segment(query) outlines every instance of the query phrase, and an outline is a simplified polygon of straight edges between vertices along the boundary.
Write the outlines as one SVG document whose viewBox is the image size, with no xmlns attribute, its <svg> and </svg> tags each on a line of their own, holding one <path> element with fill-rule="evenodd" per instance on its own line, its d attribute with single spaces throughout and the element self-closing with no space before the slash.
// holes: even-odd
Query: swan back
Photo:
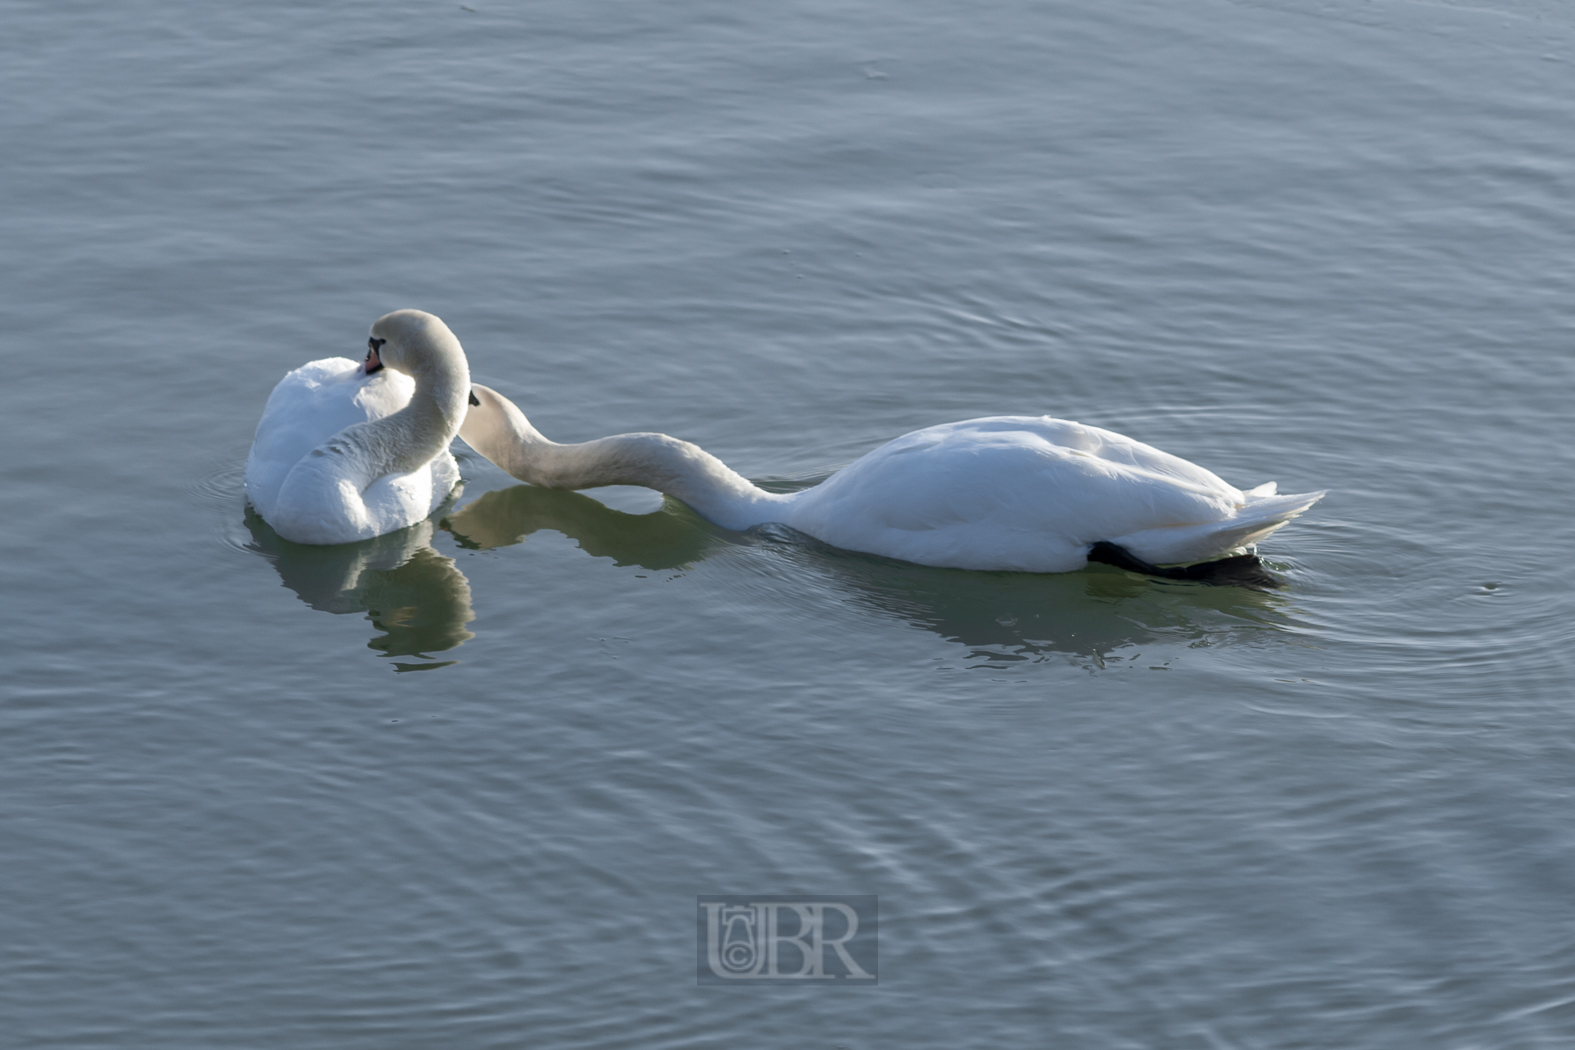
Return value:
<svg viewBox="0 0 1575 1050">
<path fill-rule="evenodd" d="M 1246 499 L 1241 491 L 1199 466 L 1114 432 L 1050 417 L 990 417 L 921 429 L 887 443 L 801 495 L 785 523 L 832 544 L 932 565 L 1027 571 L 1067 571 L 1081 567 L 1092 543 L 1161 523 L 1194 523 L 1224 519 Z"/>
</svg>

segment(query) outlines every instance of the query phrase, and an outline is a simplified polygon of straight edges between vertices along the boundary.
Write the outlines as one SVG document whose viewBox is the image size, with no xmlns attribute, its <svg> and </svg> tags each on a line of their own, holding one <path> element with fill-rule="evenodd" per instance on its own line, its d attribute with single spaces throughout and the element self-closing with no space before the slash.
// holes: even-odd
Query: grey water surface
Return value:
<svg viewBox="0 0 1575 1050">
<path fill-rule="evenodd" d="M 1575 7 L 1549 0 L 1288 0 L 627 2 L 13 3 L 0 12 L 0 297 L 4 694 L 0 715 L 0 1039 L 8 1048 L 367 1048 L 1561 1048 L 1575 1045 L 1575 599 L 1575 426 Z M 642 489 L 566 493 L 524 488 L 458 444 L 465 489 L 433 522 L 353 548 L 296 548 L 245 509 L 240 478 L 253 427 L 273 383 L 307 359 L 360 355 L 371 320 L 400 306 L 437 312 L 463 340 L 474 371 L 560 441 L 652 429 L 694 440 L 763 484 L 802 487 L 908 429 L 982 414 L 1046 413 L 1120 430 L 1247 484 L 1332 492 L 1260 551 L 1288 585 L 1276 593 L 1155 581 L 1102 566 L 1054 577 L 933 570 L 827 549 L 775 529 L 731 534 Z M 696 894 L 878 894 L 880 983 L 696 987 Z"/>
</svg>

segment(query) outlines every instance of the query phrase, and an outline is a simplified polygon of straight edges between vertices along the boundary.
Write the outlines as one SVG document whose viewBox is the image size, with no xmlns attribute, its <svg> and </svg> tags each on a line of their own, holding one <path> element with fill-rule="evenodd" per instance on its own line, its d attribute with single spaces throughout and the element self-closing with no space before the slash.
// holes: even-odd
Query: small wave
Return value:
<svg viewBox="0 0 1575 1050">
<path fill-rule="evenodd" d="M 188 480 L 183 486 L 183 490 L 208 510 L 214 534 L 222 546 L 239 553 L 256 554 L 260 550 L 245 522 L 247 507 L 244 484 L 245 453 L 233 450 L 215 457 L 201 474 Z"/>
<path fill-rule="evenodd" d="M 223 504 L 238 504 L 244 501 L 244 482 L 245 458 L 227 454 L 214 460 L 206 471 L 198 477 L 187 481 L 183 487 L 185 491 L 205 501 Z"/>
</svg>

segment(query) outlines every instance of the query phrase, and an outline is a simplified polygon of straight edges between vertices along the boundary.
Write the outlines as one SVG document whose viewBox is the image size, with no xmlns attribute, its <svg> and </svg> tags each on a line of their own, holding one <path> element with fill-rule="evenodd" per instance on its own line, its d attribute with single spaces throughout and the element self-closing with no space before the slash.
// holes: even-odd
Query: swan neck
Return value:
<svg viewBox="0 0 1575 1050">
<path fill-rule="evenodd" d="M 462 354 L 437 354 L 410 370 L 415 386 L 409 403 L 396 413 L 363 425 L 368 430 L 363 436 L 380 455 L 373 455 L 377 462 L 371 464 L 372 476 L 410 473 L 444 452 L 457 434 L 466 412 L 469 387 L 468 368 Z"/>
<path fill-rule="evenodd" d="M 578 489 L 614 485 L 635 485 L 654 489 L 686 503 L 707 519 L 726 528 L 741 530 L 780 518 L 782 506 L 793 497 L 763 491 L 697 445 L 659 433 L 622 434 L 576 444 L 558 444 L 544 437 L 509 400 L 484 387 L 475 386 L 478 397 L 483 398 L 486 410 L 472 413 L 459 433 L 470 446 L 513 476 L 534 485 L 553 488 Z"/>
<path fill-rule="evenodd" d="M 467 411 L 470 382 L 468 367 L 462 353 L 435 355 L 411 370 L 415 388 L 409 408 L 415 408 L 422 417 L 436 412 L 450 440 L 456 435 Z"/>
</svg>

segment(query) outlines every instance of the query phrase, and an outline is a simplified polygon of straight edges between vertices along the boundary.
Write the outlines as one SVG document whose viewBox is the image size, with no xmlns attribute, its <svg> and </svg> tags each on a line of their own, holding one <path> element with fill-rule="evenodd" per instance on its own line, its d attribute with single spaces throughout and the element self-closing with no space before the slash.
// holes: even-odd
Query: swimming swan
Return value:
<svg viewBox="0 0 1575 1050">
<path fill-rule="evenodd" d="M 1223 559 L 1255 543 L 1313 505 L 1324 492 L 1278 496 L 1273 482 L 1242 492 L 1201 467 L 1116 433 L 1050 417 L 990 417 L 920 429 L 881 446 L 812 488 L 785 494 L 764 491 L 694 444 L 656 433 L 625 434 L 574 444 L 558 445 L 540 434 L 510 400 L 478 383 L 459 434 L 471 447 L 515 477 L 535 485 L 574 489 L 623 484 L 654 488 L 682 501 L 715 524 L 735 531 L 766 523 L 782 523 L 834 546 L 937 567 L 1035 572 L 1073 572 L 1094 559 L 1142 572 L 1190 578 L 1185 570 L 1158 568 Z"/>
<path fill-rule="evenodd" d="M 283 538 L 302 544 L 328 545 L 358 541 L 393 532 L 425 519 L 449 496 L 460 476 L 449 447 L 467 410 L 469 370 L 460 342 L 439 318 L 418 310 L 401 310 L 383 316 L 372 325 L 366 358 L 361 364 L 342 357 L 310 362 L 285 376 L 272 392 L 256 431 L 245 472 L 246 495 L 260 516 Z"/>
</svg>

